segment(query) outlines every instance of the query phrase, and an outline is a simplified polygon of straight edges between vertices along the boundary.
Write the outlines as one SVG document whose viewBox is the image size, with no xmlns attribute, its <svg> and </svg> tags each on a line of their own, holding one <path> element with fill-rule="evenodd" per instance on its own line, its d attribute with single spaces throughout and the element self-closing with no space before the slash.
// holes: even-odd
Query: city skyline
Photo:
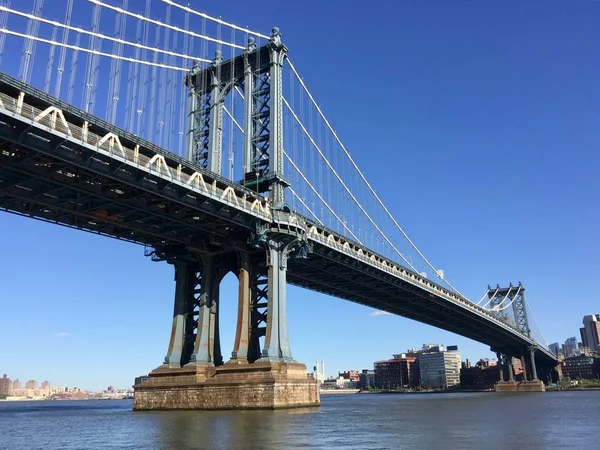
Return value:
<svg viewBox="0 0 600 450">
<path fill-rule="evenodd" d="M 3 373 L 0 368 L 0 373 L 4 374 L 0 378 L 0 395 L 11 395 L 10 392 L 15 390 L 20 391 L 52 391 L 56 392 L 61 391 L 94 392 L 103 392 L 110 391 L 115 388 L 109 384 L 108 387 L 103 390 L 98 390 L 88 389 L 84 386 L 70 386 L 59 383 L 54 384 L 47 380 L 40 382 L 34 378 L 26 381 L 22 381 L 18 378 L 11 378 L 8 373 Z M 131 386 L 119 387 L 115 389 L 119 391 L 126 390 L 131 390 Z"/>
<path fill-rule="evenodd" d="M 97 382 L 94 388 L 89 388 L 84 385 L 68 384 L 60 382 L 51 387 L 68 387 L 79 388 L 83 391 L 98 392 L 103 390 L 99 387 L 101 384 L 105 386 L 113 384 L 104 382 Z M 375 358 L 369 367 L 355 367 L 352 369 L 348 369 L 352 364 L 341 364 L 341 366 L 336 366 L 331 369 L 331 374 L 338 374 L 346 370 L 354 370 L 358 371 L 365 370 L 371 370 L 377 362 Z M 462 359 L 463 362 L 468 361 L 482 361 L 480 360 L 492 361 L 496 360 L 495 355 L 489 354 L 487 357 L 482 355 L 471 355 Z M 412 353 L 420 351 L 428 346 L 433 346 L 438 344 L 422 344 L 422 348 L 417 346 L 413 342 L 413 346 L 408 346 L 405 351 L 400 351 L 396 350 L 392 354 Z M 36 381 L 45 377 L 37 378 L 33 378 L 25 382 L 20 381 L 22 377 L 16 377 L 11 381 L 19 381 L 23 384 Z M 133 380 L 138 376 L 142 376 L 141 372 L 133 376 L 130 384 L 125 387 L 121 387 L 118 389 L 129 389 L 134 384 Z M 466 339 L 448 332 L 444 332 L 455 340 Z M 556 347 L 560 350 L 555 354 L 562 354 L 567 347 L 564 343 L 562 346 Z M 70 333 L 55 333 L 55 337 L 68 337 Z M 579 354 L 579 348 L 577 348 L 577 353 L 569 353 L 564 355 L 564 357 L 574 356 Z M 578 344 L 576 336 L 566 339 L 565 343 L 571 340 L 575 340 L 575 347 Z M 377 314 L 376 311 L 369 314 L 372 317 L 377 317 L 381 315 L 391 315 L 389 314 Z M 587 318 L 600 316 L 597 314 L 583 316 L 584 323 Z M 548 346 L 551 351 L 554 351 L 554 347 L 558 343 L 553 343 Z M 312 371 L 310 364 L 307 364 L 308 372 Z M 328 375 L 326 371 L 324 374 L 325 378 L 331 377 L 333 375 Z M 326 368 L 330 368 L 328 363 Z M 0 373 L 4 373 L 1 368 Z M 382 357 L 381 361 L 386 360 Z M 324 364 L 328 361 L 322 361 Z M 43 383 L 49 383 L 47 380 Z M 600 326 L 598 329 L 600 334 Z M 147 371 L 142 373 L 147 374 Z"/>
<path fill-rule="evenodd" d="M 112 383 L 105 382 L 97 382 L 94 388 L 89 388 L 84 385 L 68 384 L 60 382 L 55 385 L 51 387 L 70 387 L 79 388 L 83 391 L 98 392 L 102 390 L 99 386 L 101 385 L 112 385 Z M 471 355 L 468 357 L 464 357 L 461 361 L 474 361 L 481 360 L 494 361 L 496 360 L 495 355 L 489 354 L 487 357 L 482 355 Z M 413 343 L 413 346 L 406 347 L 406 351 L 400 351 L 396 350 L 391 354 L 397 354 L 417 352 L 428 346 L 432 346 L 435 344 L 422 344 L 421 349 Z M 330 369 L 332 374 L 339 374 L 352 365 L 342 363 L 340 367 L 336 366 Z M 377 361 L 375 358 L 369 367 L 355 367 L 350 370 L 368 370 L 372 369 Z M 138 376 L 142 376 L 142 371 L 134 375 L 130 384 L 125 387 L 121 387 L 118 389 L 129 389 L 134 384 L 133 380 Z M 453 337 L 454 340 L 466 340 L 466 339 L 448 332 L 443 332 L 446 334 Z M 54 334 L 57 337 L 66 337 L 71 334 L 62 332 Z M 562 353 L 566 347 L 564 343 L 555 354 L 562 354 Z M 389 314 L 377 314 L 377 311 L 376 311 L 369 314 L 372 317 L 377 317 L 381 315 L 391 315 Z M 564 357 L 574 356 L 579 354 L 579 348 L 577 348 L 577 353 L 569 353 L 564 355 Z M 576 336 L 566 339 L 565 343 L 573 339 L 575 340 L 575 347 L 578 344 Z M 584 322 L 587 318 L 600 316 L 596 314 L 586 315 L 583 318 Z M 25 382 L 20 382 L 24 384 L 44 378 L 33 378 Z M 554 351 L 554 347 L 558 343 L 553 343 L 548 346 L 551 351 Z M 308 373 L 312 371 L 310 363 L 307 365 Z M 17 377 L 11 381 L 20 381 L 22 377 Z M 325 372 L 323 376 L 328 377 L 327 372 Z M 330 368 L 329 364 L 327 364 L 326 368 Z M 0 373 L 3 373 L 1 369 L 0 368 Z M 147 374 L 146 370 L 143 374 Z M 381 361 L 385 360 L 383 357 Z M 323 361 L 322 362 L 327 363 L 327 361 Z"/>
</svg>

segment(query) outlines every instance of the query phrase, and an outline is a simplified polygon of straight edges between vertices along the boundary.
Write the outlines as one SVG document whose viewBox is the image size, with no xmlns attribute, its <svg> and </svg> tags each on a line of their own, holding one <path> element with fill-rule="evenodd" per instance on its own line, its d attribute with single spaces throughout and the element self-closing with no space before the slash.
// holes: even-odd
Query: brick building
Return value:
<svg viewBox="0 0 600 450">
<path fill-rule="evenodd" d="M 461 389 L 470 390 L 493 390 L 495 385 L 499 380 L 499 367 L 495 364 L 490 364 L 489 361 L 481 360 L 472 367 L 468 367 L 468 365 L 463 365 L 460 372 L 460 383 Z"/>
<path fill-rule="evenodd" d="M 417 355 L 403 354 L 394 354 L 392 359 L 374 362 L 375 380 L 375 387 L 381 389 L 390 389 L 413 388 L 418 387 L 420 383 L 419 365 Z"/>
<path fill-rule="evenodd" d="M 358 383 L 360 379 L 360 372 L 357 370 L 346 370 L 348 371 L 338 372 L 338 376 L 342 378 L 350 380 L 350 381 Z"/>
<path fill-rule="evenodd" d="M 584 355 L 583 355 L 563 359 L 563 376 L 572 379 L 591 379 L 600 377 L 600 358 L 596 358 Z"/>
</svg>

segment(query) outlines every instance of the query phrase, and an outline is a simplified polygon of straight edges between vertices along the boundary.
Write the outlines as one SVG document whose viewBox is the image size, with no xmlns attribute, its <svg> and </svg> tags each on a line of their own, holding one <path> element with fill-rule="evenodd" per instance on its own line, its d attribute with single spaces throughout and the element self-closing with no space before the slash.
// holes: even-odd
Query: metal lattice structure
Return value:
<svg viewBox="0 0 600 450">
<path fill-rule="evenodd" d="M 488 304 L 488 309 L 500 319 L 505 321 L 527 337 L 531 337 L 531 329 L 529 325 L 527 314 L 527 307 L 525 295 L 525 289 L 520 282 L 517 286 L 513 286 L 511 282 L 508 287 L 502 288 L 498 286 L 494 289 L 488 287 L 487 295 L 489 299 Z"/>
</svg>

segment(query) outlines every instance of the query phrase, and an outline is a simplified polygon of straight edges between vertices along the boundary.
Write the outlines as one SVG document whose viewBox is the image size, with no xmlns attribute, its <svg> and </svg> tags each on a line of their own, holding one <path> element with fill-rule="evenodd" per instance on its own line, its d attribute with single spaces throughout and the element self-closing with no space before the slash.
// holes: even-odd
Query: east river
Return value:
<svg viewBox="0 0 600 450">
<path fill-rule="evenodd" d="M 198 449 L 436 449 L 585 449 L 600 448 L 600 391 L 523 394 L 372 394 L 323 396 L 320 408 L 273 411 L 234 411 L 212 412 L 191 411 L 171 412 L 131 412 L 131 401 L 68 401 L 0 402 L 0 449 L 48 450 L 119 449 L 175 450 Z"/>
</svg>

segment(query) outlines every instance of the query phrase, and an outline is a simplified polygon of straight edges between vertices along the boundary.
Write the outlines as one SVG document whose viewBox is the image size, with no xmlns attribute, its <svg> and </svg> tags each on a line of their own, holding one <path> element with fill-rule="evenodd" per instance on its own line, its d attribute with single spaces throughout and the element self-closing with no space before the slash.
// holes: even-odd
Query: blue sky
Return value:
<svg viewBox="0 0 600 450">
<path fill-rule="evenodd" d="M 191 6 L 268 34 L 273 25 L 279 26 L 293 61 L 340 136 L 384 201 L 424 252 L 469 297 L 479 299 L 488 284 L 523 282 L 535 319 L 548 343 L 576 336 L 584 314 L 599 313 L 595 282 L 599 270 L 597 224 L 599 219 L 600 119 L 600 1 L 497 2 L 437 0 L 349 2 L 344 1 L 248 2 L 233 0 L 222 4 L 190 1 Z M 0 372 L 23 381 L 32 378 L 91 389 L 131 385 L 133 377 L 147 372 L 162 363 L 169 337 L 174 289 L 172 267 L 145 258 L 141 247 L 1 213 Z M 371 316 L 373 310 L 345 301 L 289 287 L 289 322 L 293 355 L 311 368 L 315 360 L 325 360 L 328 375 L 344 369 L 372 368 L 372 362 L 426 342 L 457 344 L 466 358 L 492 357 L 487 346 L 396 316 Z M 222 343 L 225 356 L 230 352 L 235 326 L 236 294 L 231 274 L 222 287 Z"/>
</svg>

